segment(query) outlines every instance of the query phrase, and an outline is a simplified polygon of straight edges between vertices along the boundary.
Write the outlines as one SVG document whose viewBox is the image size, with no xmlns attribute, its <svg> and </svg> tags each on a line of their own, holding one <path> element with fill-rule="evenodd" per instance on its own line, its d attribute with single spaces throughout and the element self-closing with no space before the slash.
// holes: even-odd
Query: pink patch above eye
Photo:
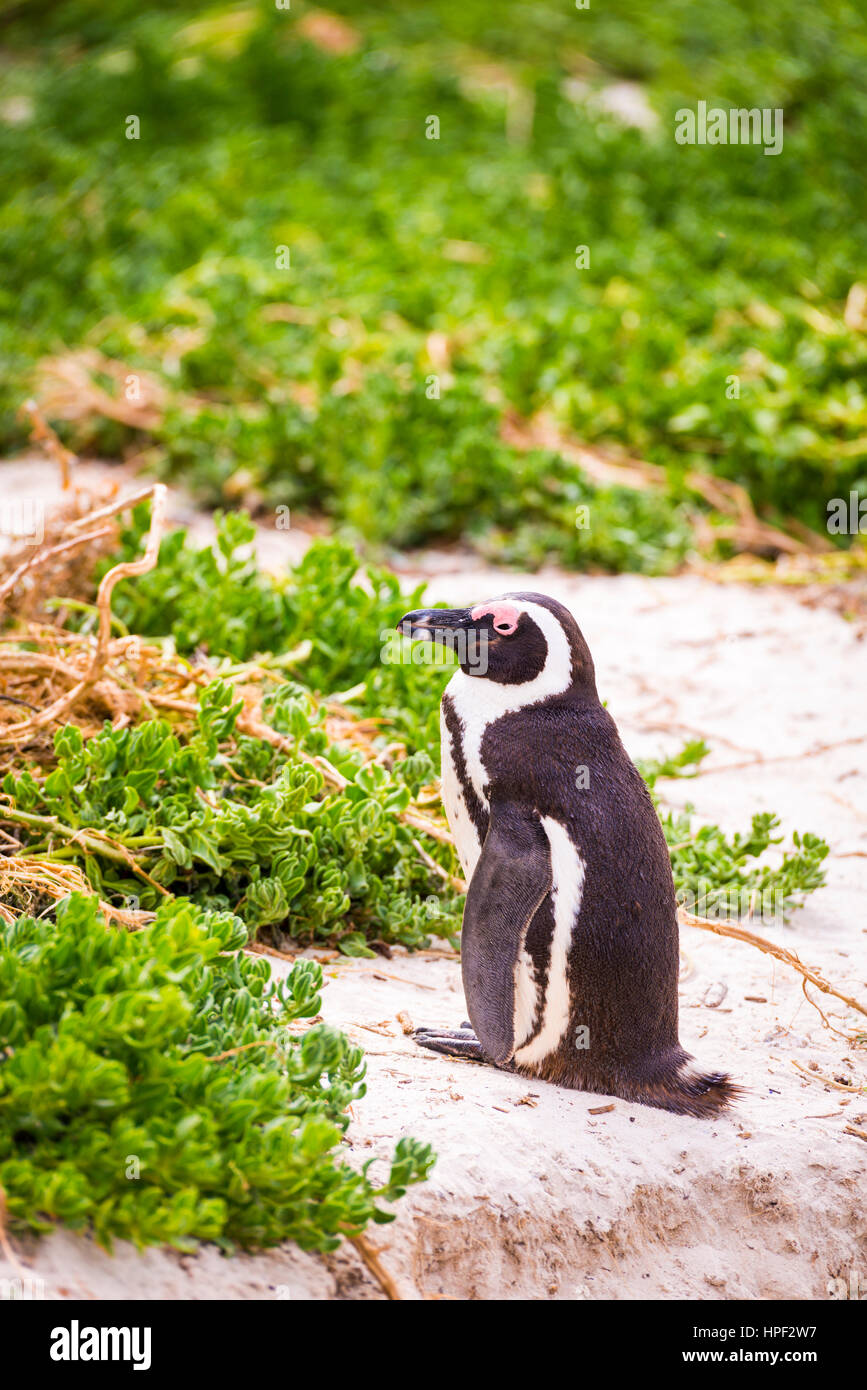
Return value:
<svg viewBox="0 0 867 1390">
<path fill-rule="evenodd" d="M 516 630 L 521 615 L 519 610 L 514 604 L 504 601 L 496 601 L 491 603 L 478 605 L 470 611 L 470 616 L 473 621 L 489 615 L 493 617 L 493 624 L 496 632 L 503 635 L 512 635 Z"/>
</svg>

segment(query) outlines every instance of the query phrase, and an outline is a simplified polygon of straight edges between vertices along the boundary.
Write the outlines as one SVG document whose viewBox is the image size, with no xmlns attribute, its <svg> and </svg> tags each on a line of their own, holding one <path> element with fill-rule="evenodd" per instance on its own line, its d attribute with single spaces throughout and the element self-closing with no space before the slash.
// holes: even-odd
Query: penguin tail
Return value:
<svg viewBox="0 0 867 1390">
<path fill-rule="evenodd" d="M 734 1082 L 728 1074 L 723 1072 L 702 1072 L 685 1062 L 675 1075 L 660 1080 L 650 1087 L 651 1094 L 645 1097 L 647 1102 L 675 1113 L 701 1118 L 709 1118 L 725 1113 L 746 1094 L 746 1088 Z"/>
</svg>

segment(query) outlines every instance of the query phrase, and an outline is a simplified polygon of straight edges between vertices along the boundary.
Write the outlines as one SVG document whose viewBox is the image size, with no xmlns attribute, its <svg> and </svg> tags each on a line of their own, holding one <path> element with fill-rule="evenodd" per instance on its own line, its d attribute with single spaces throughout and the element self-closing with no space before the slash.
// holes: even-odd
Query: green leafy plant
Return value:
<svg viewBox="0 0 867 1390">
<path fill-rule="evenodd" d="M 727 836 L 717 824 L 696 825 L 694 807 L 688 804 L 682 812 L 663 809 L 663 803 L 655 789 L 659 778 L 680 778 L 694 776 L 710 750 L 704 741 L 690 741 L 675 755 L 638 764 L 657 807 L 670 852 L 675 885 L 679 900 L 700 916 L 746 916 L 754 914 L 783 919 L 826 881 L 822 865 L 830 850 L 824 839 L 810 832 L 793 832 L 792 847 L 783 851 L 778 865 L 760 861 L 768 848 L 782 844 L 783 837 L 772 834 L 781 824 L 776 814 L 764 812 L 753 815 L 749 832 Z"/>
<path fill-rule="evenodd" d="M 417 758 L 403 777 L 376 764 L 363 765 L 359 753 L 330 746 L 321 727 L 321 715 L 300 685 L 280 685 L 264 704 L 273 727 L 309 755 L 328 751 L 330 761 L 350 782 L 341 793 L 325 788 L 321 772 L 307 761 L 279 755 L 268 742 L 235 733 L 239 704 L 221 680 L 202 689 L 194 735 L 180 740 L 164 720 L 146 720 L 134 728 L 106 728 L 88 741 L 73 724 L 55 735 L 56 764 L 46 777 L 28 770 L 4 779 L 0 819 L 19 826 L 29 853 L 81 864 L 98 895 L 115 903 L 134 897 L 143 908 L 155 908 L 166 891 L 238 912 L 252 929 L 267 927 L 304 942 L 327 941 L 349 954 L 372 954 L 365 942 L 370 938 L 412 947 L 427 944 L 432 926 L 430 903 L 436 897 L 436 934 L 454 938 L 459 928 L 459 900 L 416 854 L 411 830 L 396 818 L 410 803 L 412 781 L 432 770 L 429 760 Z"/>
<path fill-rule="evenodd" d="M 782 0 L 759 23 L 744 0 L 679 0 L 662 10 L 618 0 L 582 15 L 559 0 L 503 0 L 494 17 L 485 0 L 435 0 L 421 19 L 412 6 L 332 4 L 348 25 L 339 53 L 312 41 L 302 15 L 251 4 L 215 9 L 202 24 L 199 3 L 142 8 L 114 0 L 97 19 L 81 5 L 7 15 L 0 152 L 8 177 L 0 240 L 5 272 L 0 297 L 0 434 L 11 449 L 26 439 L 17 408 L 32 388 L 34 364 L 65 343 L 156 379 L 159 407 L 123 424 L 97 409 L 62 427 L 76 445 L 112 457 L 129 447 L 212 503 L 320 513 L 367 543 L 404 546 L 461 536 L 491 553 L 534 565 L 551 556 L 575 567 L 669 571 L 688 547 L 693 469 L 739 482 L 770 520 L 825 528 L 827 498 L 865 489 L 867 343 L 853 290 L 867 251 L 864 220 L 851 215 L 862 191 L 866 37 L 857 8 L 841 0 L 818 7 Z M 768 158 L 759 145 L 688 147 L 674 141 L 675 111 L 707 105 L 785 110 L 784 154 Z M 545 413 L 561 435 L 658 465 L 663 478 L 650 490 L 607 485 L 553 447 L 525 451 L 503 425 Z M 645 115 L 641 130 L 601 109 L 612 79 L 628 80 Z M 121 110 L 139 114 L 139 140 L 126 140 Z M 440 139 L 425 139 L 425 113 L 437 113 Z M 575 506 L 589 506 L 589 526 L 576 529 Z M 576 266 L 576 243 L 587 244 L 590 263 Z M 42 274 L 43 247 L 51 246 L 52 276 Z M 97 362 L 96 385 L 118 390 Z"/>
<path fill-rule="evenodd" d="M 315 540 L 298 564 L 281 577 L 260 570 L 249 550 L 256 531 L 246 512 L 218 515 L 215 543 L 195 546 L 184 530 L 174 530 L 162 541 L 157 568 L 145 575 L 118 584 L 113 600 L 114 612 L 126 628 L 141 635 L 170 638 L 175 649 L 187 656 L 199 651 L 234 664 L 254 660 L 279 676 L 286 673 L 323 697 L 353 691 L 352 710 L 379 718 L 413 749 L 438 750 L 438 701 L 451 668 L 387 659 L 395 625 L 409 608 L 422 606 L 422 587 L 403 593 L 397 575 L 380 566 L 360 565 L 358 553 L 344 541 Z M 119 559 L 138 556 L 149 519 L 146 505 L 141 505 L 122 534 L 119 552 L 103 563 L 96 577 Z M 83 628 L 93 624 L 92 613 L 82 621 Z"/>
<path fill-rule="evenodd" d="M 88 1228 L 109 1249 L 114 1238 L 190 1249 L 200 1239 L 258 1249 L 290 1238 L 306 1249 L 327 1250 L 371 1223 L 393 1219 L 379 1203 L 392 1202 L 428 1173 L 434 1159 L 428 1146 L 401 1139 L 384 1182 L 374 1185 L 368 1164 L 356 1171 L 341 1155 L 349 1105 L 365 1093 L 363 1053 L 336 1030 L 320 1023 L 299 1032 L 299 1024 L 320 1011 L 321 968 L 310 960 L 297 963 L 283 979 L 274 980 L 266 959 L 242 954 L 247 929 L 230 913 L 206 912 L 180 899 L 164 904 L 151 927 L 134 933 L 108 928 L 94 900 L 78 893 L 59 903 L 55 919 L 24 917 L 0 929 L 0 1180 L 11 1219 L 43 1232 L 59 1221 L 74 1229 Z"/>
</svg>

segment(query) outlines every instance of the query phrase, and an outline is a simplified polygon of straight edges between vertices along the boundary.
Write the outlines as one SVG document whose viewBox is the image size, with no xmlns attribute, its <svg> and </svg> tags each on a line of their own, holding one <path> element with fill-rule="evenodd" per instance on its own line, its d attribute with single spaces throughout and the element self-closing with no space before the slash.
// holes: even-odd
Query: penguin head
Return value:
<svg viewBox="0 0 867 1390">
<path fill-rule="evenodd" d="M 507 594 L 460 609 L 425 609 L 408 612 L 396 627 L 405 636 L 436 642 L 456 654 L 462 671 L 468 676 L 505 685 L 522 685 L 539 681 L 542 698 L 574 689 L 596 692 L 592 658 L 574 617 L 562 604 L 547 595 L 520 592 Z"/>
</svg>

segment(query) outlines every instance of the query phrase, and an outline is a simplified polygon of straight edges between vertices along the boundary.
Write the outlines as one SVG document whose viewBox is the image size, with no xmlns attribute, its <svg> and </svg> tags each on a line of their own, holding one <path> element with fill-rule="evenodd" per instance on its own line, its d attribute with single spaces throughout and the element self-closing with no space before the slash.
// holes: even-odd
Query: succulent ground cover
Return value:
<svg viewBox="0 0 867 1390">
<path fill-rule="evenodd" d="M 2 441 L 16 449 L 27 437 L 19 402 L 32 392 L 77 449 L 135 456 L 213 503 L 323 514 L 366 547 L 415 545 L 462 536 L 492 555 L 532 565 L 549 556 L 579 568 L 670 571 L 693 549 L 725 557 L 733 548 L 768 555 L 851 545 L 851 534 L 827 535 L 827 500 L 865 487 L 867 293 L 858 280 L 865 257 L 864 91 L 860 76 L 867 53 L 864 17 L 848 0 L 808 7 L 786 0 L 767 14 L 740 0 L 708 6 L 682 0 L 659 11 L 623 2 L 581 10 L 553 1 L 424 5 L 335 3 L 327 14 L 304 5 L 136 6 L 117 0 L 94 14 L 84 5 L 13 7 L 5 20 L 0 147 L 9 191 L 2 214 Z M 707 105 L 783 111 L 784 145 L 775 156 L 758 144 L 687 146 L 674 141 L 676 111 Z"/>
<path fill-rule="evenodd" d="M 0 1048 L 0 1180 L 9 1217 L 40 1232 L 58 1223 L 89 1230 L 109 1249 L 114 1238 L 190 1249 L 200 1240 L 257 1248 L 293 1238 L 302 1248 L 327 1250 L 391 1215 L 380 1203 L 394 1201 L 428 1172 L 434 1159 L 428 1146 L 402 1139 L 379 1181 L 347 1165 L 339 1150 L 351 1102 L 364 1094 L 364 1053 L 322 1022 L 297 1033 L 292 1024 L 319 1014 L 321 966 L 300 961 L 283 981 L 273 981 L 267 959 L 243 954 L 248 932 L 233 914 L 202 910 L 179 898 L 166 901 L 151 924 L 135 932 L 107 927 L 96 898 L 77 893 L 63 899 L 53 917 L 22 916 L 0 927 Z"/>
</svg>

